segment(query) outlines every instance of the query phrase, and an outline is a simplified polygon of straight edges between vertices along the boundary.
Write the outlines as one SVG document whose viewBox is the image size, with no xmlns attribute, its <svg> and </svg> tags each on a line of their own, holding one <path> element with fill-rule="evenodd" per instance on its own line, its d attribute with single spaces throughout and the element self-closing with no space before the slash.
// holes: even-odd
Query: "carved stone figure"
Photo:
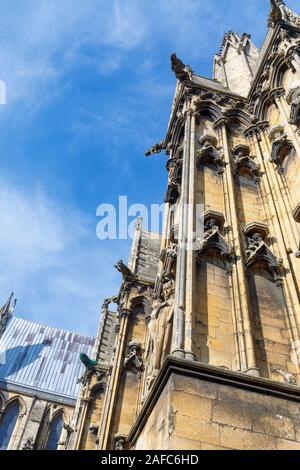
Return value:
<svg viewBox="0 0 300 470">
<path fill-rule="evenodd" d="M 174 52 L 171 56 L 171 66 L 172 70 L 175 74 L 177 79 L 181 82 L 190 79 L 191 72 L 192 72 L 190 67 L 186 65 L 179 59 L 175 53 Z"/>
<path fill-rule="evenodd" d="M 165 358 L 168 353 L 168 348 L 170 343 L 172 331 L 174 308 L 173 302 L 174 292 L 174 285 L 172 281 L 163 284 L 163 293 L 164 301 L 155 301 L 153 305 L 154 307 L 152 312 L 150 321 L 148 326 L 149 330 L 149 341 L 150 357 L 148 373 L 148 385 L 151 386 L 159 371 L 163 364 Z"/>
<path fill-rule="evenodd" d="M 136 374 L 140 374 L 141 370 L 142 370 L 143 364 L 141 359 L 138 354 L 139 351 L 141 347 L 140 343 L 139 343 L 132 341 L 129 345 L 129 352 L 124 362 L 124 364 L 125 368 L 131 371 Z"/>
<path fill-rule="evenodd" d="M 87 370 L 90 370 L 96 367 L 97 365 L 97 361 L 91 359 L 84 353 L 80 353 L 80 359 L 81 361 L 85 366 Z"/>
<path fill-rule="evenodd" d="M 232 171 L 235 176 L 243 176 L 245 175 L 250 177 L 255 183 L 259 183 L 260 177 L 259 166 L 255 163 L 254 158 L 250 156 L 250 150 L 248 146 L 239 145 L 233 150 L 234 160 Z"/>
<path fill-rule="evenodd" d="M 274 130 L 273 135 L 271 133 L 272 147 L 271 156 L 270 161 L 276 165 L 278 173 L 282 175 L 284 172 L 284 163 L 286 159 L 290 156 L 294 148 L 293 142 L 289 140 L 286 134 L 284 134 L 280 128 Z"/>
<path fill-rule="evenodd" d="M 213 136 L 207 135 L 198 141 L 201 147 L 197 154 L 197 164 L 199 169 L 201 164 L 210 164 L 216 169 L 218 174 L 223 174 L 226 164 L 224 160 L 223 150 L 219 147 L 217 147 L 217 139 Z"/>
<path fill-rule="evenodd" d="M 232 264 L 234 261 L 235 255 L 233 247 L 227 244 L 227 243 L 220 233 L 224 225 L 225 221 L 223 214 L 213 211 L 207 211 L 204 215 L 204 236 L 199 249 L 196 254 L 196 259 L 197 263 L 201 263 L 202 256 L 205 252 L 214 257 L 216 252 L 224 263 L 224 266 L 228 275 L 232 274 Z"/>
<path fill-rule="evenodd" d="M 292 101 L 291 106 L 290 123 L 297 125 L 299 124 L 300 120 L 300 94 Z"/>
<path fill-rule="evenodd" d="M 283 281 L 281 275 L 282 259 L 278 259 L 271 250 L 266 244 L 264 240 L 267 236 L 267 232 L 263 233 L 264 232 L 255 231 L 252 233 L 248 233 L 248 240 L 247 238 L 248 247 L 246 251 L 247 260 L 246 264 L 248 268 L 258 263 L 263 262 L 267 265 L 274 278 L 275 284 L 279 287 L 283 287 Z M 255 227 L 255 223 L 252 223 L 253 227 Z"/>
<path fill-rule="evenodd" d="M 146 156 L 151 156 L 151 155 L 160 153 L 164 148 L 164 141 L 161 142 L 154 145 L 148 150 L 145 153 Z"/>
<path fill-rule="evenodd" d="M 22 448 L 22 450 L 27 451 L 32 451 L 34 448 L 34 441 L 33 437 L 28 437 Z"/>
<path fill-rule="evenodd" d="M 249 239 L 249 243 L 248 248 L 246 252 L 247 257 L 250 258 L 260 247 L 263 243 L 263 239 L 261 235 L 262 234 L 256 233 L 254 234 L 253 234 L 251 239 Z"/>
<path fill-rule="evenodd" d="M 120 451 L 124 451 L 125 449 L 126 444 L 127 436 L 126 436 L 122 434 L 117 434 L 114 436 L 115 446 L 115 450 Z"/>
<path fill-rule="evenodd" d="M 122 274 L 124 280 L 130 280 L 134 278 L 134 275 L 130 269 L 126 266 L 122 260 L 119 260 L 115 266 L 118 271 Z"/>
<path fill-rule="evenodd" d="M 284 4 L 285 3 L 281 0 L 270 0 L 270 8 L 269 21 L 269 25 L 275 24 L 283 19 L 282 10 L 281 12 L 280 5 Z"/>
</svg>

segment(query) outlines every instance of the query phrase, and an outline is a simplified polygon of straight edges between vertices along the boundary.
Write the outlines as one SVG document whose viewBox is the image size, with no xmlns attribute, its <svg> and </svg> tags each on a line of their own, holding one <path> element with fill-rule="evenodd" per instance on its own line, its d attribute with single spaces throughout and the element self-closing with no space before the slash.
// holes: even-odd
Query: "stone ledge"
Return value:
<svg viewBox="0 0 300 470">
<path fill-rule="evenodd" d="M 174 374 L 186 376 L 214 383 L 238 388 L 258 393 L 292 401 L 300 402 L 300 387 L 275 382 L 270 380 L 247 375 L 239 372 L 235 372 L 219 368 L 202 363 L 183 360 L 168 356 L 165 361 L 164 365 L 158 376 L 142 409 L 138 416 L 136 421 L 128 436 L 128 442 L 133 446 L 141 432 L 170 377 Z"/>
</svg>

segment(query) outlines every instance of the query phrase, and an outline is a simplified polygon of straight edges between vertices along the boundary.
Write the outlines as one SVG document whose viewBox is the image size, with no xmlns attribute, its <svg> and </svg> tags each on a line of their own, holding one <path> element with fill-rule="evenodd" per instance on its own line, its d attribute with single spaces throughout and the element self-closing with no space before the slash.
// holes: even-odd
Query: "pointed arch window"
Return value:
<svg viewBox="0 0 300 470">
<path fill-rule="evenodd" d="M 50 426 L 48 437 L 45 448 L 45 450 L 57 450 L 64 423 L 63 416 L 62 414 L 58 414 L 53 420 Z"/>
<path fill-rule="evenodd" d="M 18 401 L 15 402 L 8 406 L 4 412 L 3 416 L 0 419 L 0 450 L 7 450 L 12 436 L 14 432 L 20 411 L 20 405 Z"/>
</svg>

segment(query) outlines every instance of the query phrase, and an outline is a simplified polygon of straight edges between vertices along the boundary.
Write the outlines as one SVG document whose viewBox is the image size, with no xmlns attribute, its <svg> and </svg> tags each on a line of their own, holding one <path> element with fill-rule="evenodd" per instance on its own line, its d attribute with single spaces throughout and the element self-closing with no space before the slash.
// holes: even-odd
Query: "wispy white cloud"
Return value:
<svg viewBox="0 0 300 470">
<path fill-rule="evenodd" d="M 116 248 L 112 249 L 96 239 L 95 228 L 95 221 L 76 209 L 49 199 L 43 190 L 38 187 L 29 193 L 15 188 L 8 181 L 0 180 L 0 211 L 1 215 L 0 234 L 0 257 L 1 261 L 0 278 L 0 297 L 3 301 L 13 289 L 20 301 L 18 311 L 21 315 L 54 325 L 63 323 L 68 328 L 93 333 L 96 325 L 99 308 L 104 297 L 112 295 L 120 277 L 113 267 L 116 257 Z M 77 321 L 73 319 L 75 311 Z M 76 323 L 80 317 L 80 324 Z"/>
<path fill-rule="evenodd" d="M 207 54 L 216 42 L 216 37 L 221 35 L 225 28 L 239 29 L 242 24 L 257 33 L 258 26 L 262 37 L 266 26 L 265 14 L 257 15 L 258 10 L 267 13 L 268 2 L 262 5 L 261 0 L 249 0 L 241 3 L 237 1 L 225 2 L 218 0 L 184 0 L 169 0 L 148 2 L 144 0 L 86 0 L 82 2 L 75 0 L 40 0 L 36 2 L 25 0 L 17 3 L 17 8 L 11 8 L 12 0 L 2 0 L 1 31 L 8 32 L 5 39 L 0 43 L 0 60 L 3 77 L 8 83 L 8 96 L 10 100 L 24 95 L 38 97 L 39 93 L 45 93 L 44 82 L 55 80 L 63 74 L 73 64 L 86 59 L 81 46 L 90 44 L 99 48 L 103 55 L 95 65 L 102 74 L 112 73 L 122 66 L 129 52 L 137 47 L 158 59 L 160 47 L 167 41 L 172 49 L 180 51 L 191 61 L 207 58 Z M 57 53 L 61 58 L 58 66 L 54 59 Z M 297 0 L 290 0 L 291 7 L 297 7 Z"/>
</svg>

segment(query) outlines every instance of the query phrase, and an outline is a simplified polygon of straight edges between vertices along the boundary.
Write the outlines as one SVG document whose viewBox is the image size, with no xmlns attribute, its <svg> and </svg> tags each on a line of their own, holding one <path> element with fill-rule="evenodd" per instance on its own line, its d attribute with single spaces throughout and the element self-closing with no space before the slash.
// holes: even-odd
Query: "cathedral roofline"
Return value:
<svg viewBox="0 0 300 470">
<path fill-rule="evenodd" d="M 286 6 L 285 2 L 278 0 L 273 1 L 270 6 L 270 16 L 272 12 L 272 4 L 275 3 L 278 8 L 282 11 L 282 15 L 274 21 L 268 23 L 268 29 L 263 43 L 260 49 L 253 69 L 251 83 L 248 93 L 244 96 L 231 91 L 229 87 L 226 86 L 218 80 L 200 76 L 196 73 L 188 66 L 185 66 L 180 60 L 180 65 L 190 71 L 190 77 L 183 75 L 184 80 L 179 80 L 177 75 L 177 85 L 167 132 L 161 147 L 167 150 L 170 142 L 171 133 L 179 111 L 185 99 L 193 90 L 200 89 L 211 91 L 229 96 L 249 103 L 256 89 L 262 70 L 265 65 L 269 54 L 281 29 L 300 31 L 300 17 Z M 215 60 L 222 55 L 231 35 L 250 41 L 250 35 L 245 33 L 241 36 L 237 33 L 231 30 L 224 35 L 219 54 L 215 54 Z"/>
</svg>

